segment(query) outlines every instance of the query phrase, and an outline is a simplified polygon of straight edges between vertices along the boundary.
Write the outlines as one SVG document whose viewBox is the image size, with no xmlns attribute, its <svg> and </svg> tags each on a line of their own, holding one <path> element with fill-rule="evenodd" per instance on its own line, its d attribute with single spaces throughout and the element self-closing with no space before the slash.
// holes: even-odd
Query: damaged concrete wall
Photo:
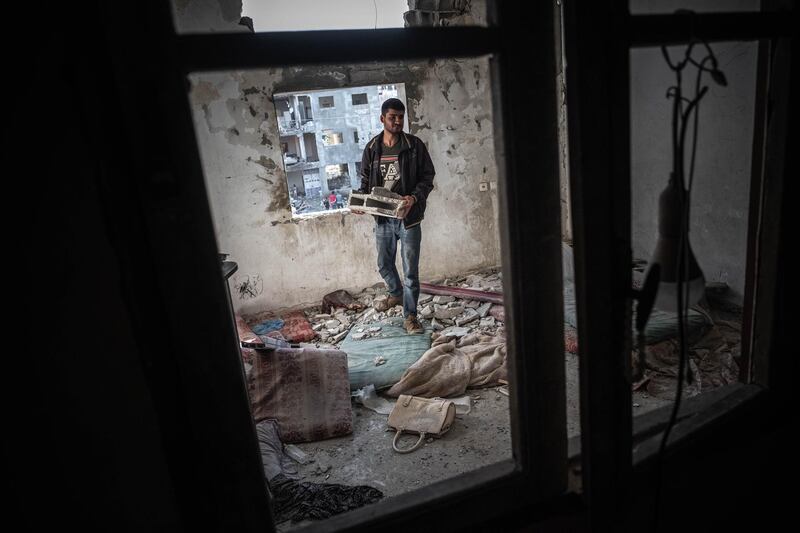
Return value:
<svg viewBox="0 0 800 533">
<path fill-rule="evenodd" d="M 317 303 L 324 293 L 340 288 L 359 288 L 382 281 L 377 271 L 372 217 L 347 214 L 329 214 L 310 219 L 292 219 L 272 95 L 281 92 L 405 82 L 409 130 L 428 145 L 437 173 L 422 228 L 421 278 L 430 279 L 499 264 L 500 254 L 497 221 L 496 180 L 488 58 L 440 61 L 276 69 L 261 71 L 192 74 L 190 97 L 220 252 L 229 252 L 240 268 L 231 281 L 235 308 L 245 313 Z M 481 182 L 490 184 L 488 192 L 479 192 Z"/>
<path fill-rule="evenodd" d="M 251 30 L 240 23 L 242 11 L 242 0 L 171 0 L 176 29 L 178 33 L 248 32 Z"/>
<path fill-rule="evenodd" d="M 712 47 L 728 82 L 728 87 L 719 87 L 706 76 L 703 81 L 710 89 L 700 106 L 698 145 L 691 210 L 690 241 L 707 281 L 725 281 L 732 290 L 732 300 L 741 302 L 744 291 L 754 116 L 757 44 L 752 42 L 743 43 L 713 43 Z M 671 144 L 670 140 L 671 102 L 665 98 L 666 89 L 675 83 L 674 75 L 667 67 L 658 47 L 631 50 L 631 107 L 632 235 L 634 256 L 650 260 L 657 236 L 658 196 L 667 184 L 671 167 Z M 712 8 L 727 10 L 758 10 L 758 2 L 737 0 L 717 6 L 709 2 L 688 2 L 691 10 L 708 11 Z M 693 92 L 694 70 L 690 68 L 691 75 L 683 81 L 684 90 Z M 650 8 L 648 2 L 638 2 L 637 13 Z M 690 158 L 690 134 L 687 139 L 686 168 Z M 670 51 L 674 58 L 680 48 L 672 47 Z"/>
</svg>

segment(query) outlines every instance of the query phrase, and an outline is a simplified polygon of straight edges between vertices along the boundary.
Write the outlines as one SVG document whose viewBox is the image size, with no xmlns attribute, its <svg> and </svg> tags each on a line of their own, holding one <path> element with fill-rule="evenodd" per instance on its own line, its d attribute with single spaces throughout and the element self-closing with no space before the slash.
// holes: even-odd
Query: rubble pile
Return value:
<svg viewBox="0 0 800 533">
<path fill-rule="evenodd" d="M 375 310 L 375 304 L 388 299 L 383 283 L 379 283 L 351 296 L 366 307 L 362 310 L 336 308 L 325 314 L 319 306 L 303 310 L 318 337 L 313 342 L 319 347 L 337 346 L 347 335 L 350 330 L 354 329 L 353 339 L 358 340 L 381 335 L 381 322 L 387 318 L 403 316 L 402 305 L 397 305 L 385 311 Z M 503 322 L 495 318 L 490 312 L 492 307 L 502 307 L 492 303 L 446 295 L 434 295 L 421 293 L 418 302 L 419 320 L 425 328 L 445 334 L 459 337 L 474 332 L 494 335 Z M 489 270 L 462 276 L 433 281 L 432 283 L 452 287 L 493 292 L 502 292 L 502 275 L 496 267 Z"/>
</svg>

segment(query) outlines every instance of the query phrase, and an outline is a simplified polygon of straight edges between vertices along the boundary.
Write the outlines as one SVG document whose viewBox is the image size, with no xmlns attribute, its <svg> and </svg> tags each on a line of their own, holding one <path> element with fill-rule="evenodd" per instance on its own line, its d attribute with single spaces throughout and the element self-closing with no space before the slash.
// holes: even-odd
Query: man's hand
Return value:
<svg viewBox="0 0 800 533">
<path fill-rule="evenodd" d="M 400 205 L 402 206 L 398 214 L 401 219 L 405 218 L 410 210 L 416 202 L 415 196 L 408 195 L 402 197 L 404 203 Z"/>
</svg>

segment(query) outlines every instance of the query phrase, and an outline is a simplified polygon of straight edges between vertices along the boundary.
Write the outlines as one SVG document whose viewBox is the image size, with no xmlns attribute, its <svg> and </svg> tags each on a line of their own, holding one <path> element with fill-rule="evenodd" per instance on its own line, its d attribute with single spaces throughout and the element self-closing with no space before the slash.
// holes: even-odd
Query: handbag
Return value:
<svg viewBox="0 0 800 533">
<path fill-rule="evenodd" d="M 456 410 L 455 405 L 452 401 L 439 398 L 430 399 L 408 395 L 400 395 L 388 419 L 389 428 L 397 430 L 392 442 L 393 449 L 399 453 L 409 453 L 419 448 L 427 436 L 440 437 L 450 429 L 455 419 Z M 397 446 L 398 440 L 404 432 L 420 434 L 417 442 L 410 448 L 402 449 Z"/>
</svg>

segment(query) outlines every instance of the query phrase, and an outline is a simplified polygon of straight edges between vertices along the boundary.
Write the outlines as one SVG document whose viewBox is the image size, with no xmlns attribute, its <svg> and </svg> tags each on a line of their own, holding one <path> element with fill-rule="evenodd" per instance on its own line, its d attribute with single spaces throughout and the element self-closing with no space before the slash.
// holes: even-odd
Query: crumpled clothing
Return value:
<svg viewBox="0 0 800 533">
<path fill-rule="evenodd" d="M 386 393 L 390 396 L 396 397 L 403 394 L 425 397 L 449 397 L 463 395 L 467 388 L 487 387 L 498 383 L 500 379 L 507 380 L 505 332 L 503 328 L 498 328 L 496 336 L 473 333 L 459 339 L 447 335 L 443 335 L 435 339 L 431 348 L 422 355 L 419 360 L 409 367 L 399 381 Z"/>
<path fill-rule="evenodd" d="M 280 319 L 270 319 L 256 325 L 251 328 L 256 335 L 265 335 L 270 332 L 279 330 L 284 327 L 284 321 Z"/>
<path fill-rule="evenodd" d="M 384 495 L 381 491 L 369 486 L 352 486 L 298 481 L 297 471 L 292 460 L 286 454 L 280 438 L 276 420 L 267 419 L 256 424 L 256 433 L 259 444 L 264 471 L 272 496 L 275 521 L 279 523 L 289 520 L 293 521 L 322 519 L 379 501 Z"/>
<path fill-rule="evenodd" d="M 297 481 L 289 478 L 283 474 L 279 474 L 268 482 L 274 497 L 275 522 L 280 523 L 287 520 L 295 522 L 303 520 L 319 520 L 379 501 L 383 497 L 383 493 L 378 489 L 365 485 L 355 486 Z"/>
<path fill-rule="evenodd" d="M 683 395 L 689 397 L 725 385 L 738 382 L 739 368 L 735 358 L 740 352 L 740 339 L 737 324 L 722 321 L 712 327 L 696 342 L 690 345 L 688 352 L 688 364 L 694 378 L 691 384 L 686 384 L 683 389 Z M 673 397 L 676 385 L 680 353 L 680 344 L 676 338 L 646 346 L 646 369 L 643 374 L 647 380 L 646 389 L 651 396 L 669 399 Z M 633 362 L 637 361 L 638 353 L 634 349 Z"/>
</svg>

